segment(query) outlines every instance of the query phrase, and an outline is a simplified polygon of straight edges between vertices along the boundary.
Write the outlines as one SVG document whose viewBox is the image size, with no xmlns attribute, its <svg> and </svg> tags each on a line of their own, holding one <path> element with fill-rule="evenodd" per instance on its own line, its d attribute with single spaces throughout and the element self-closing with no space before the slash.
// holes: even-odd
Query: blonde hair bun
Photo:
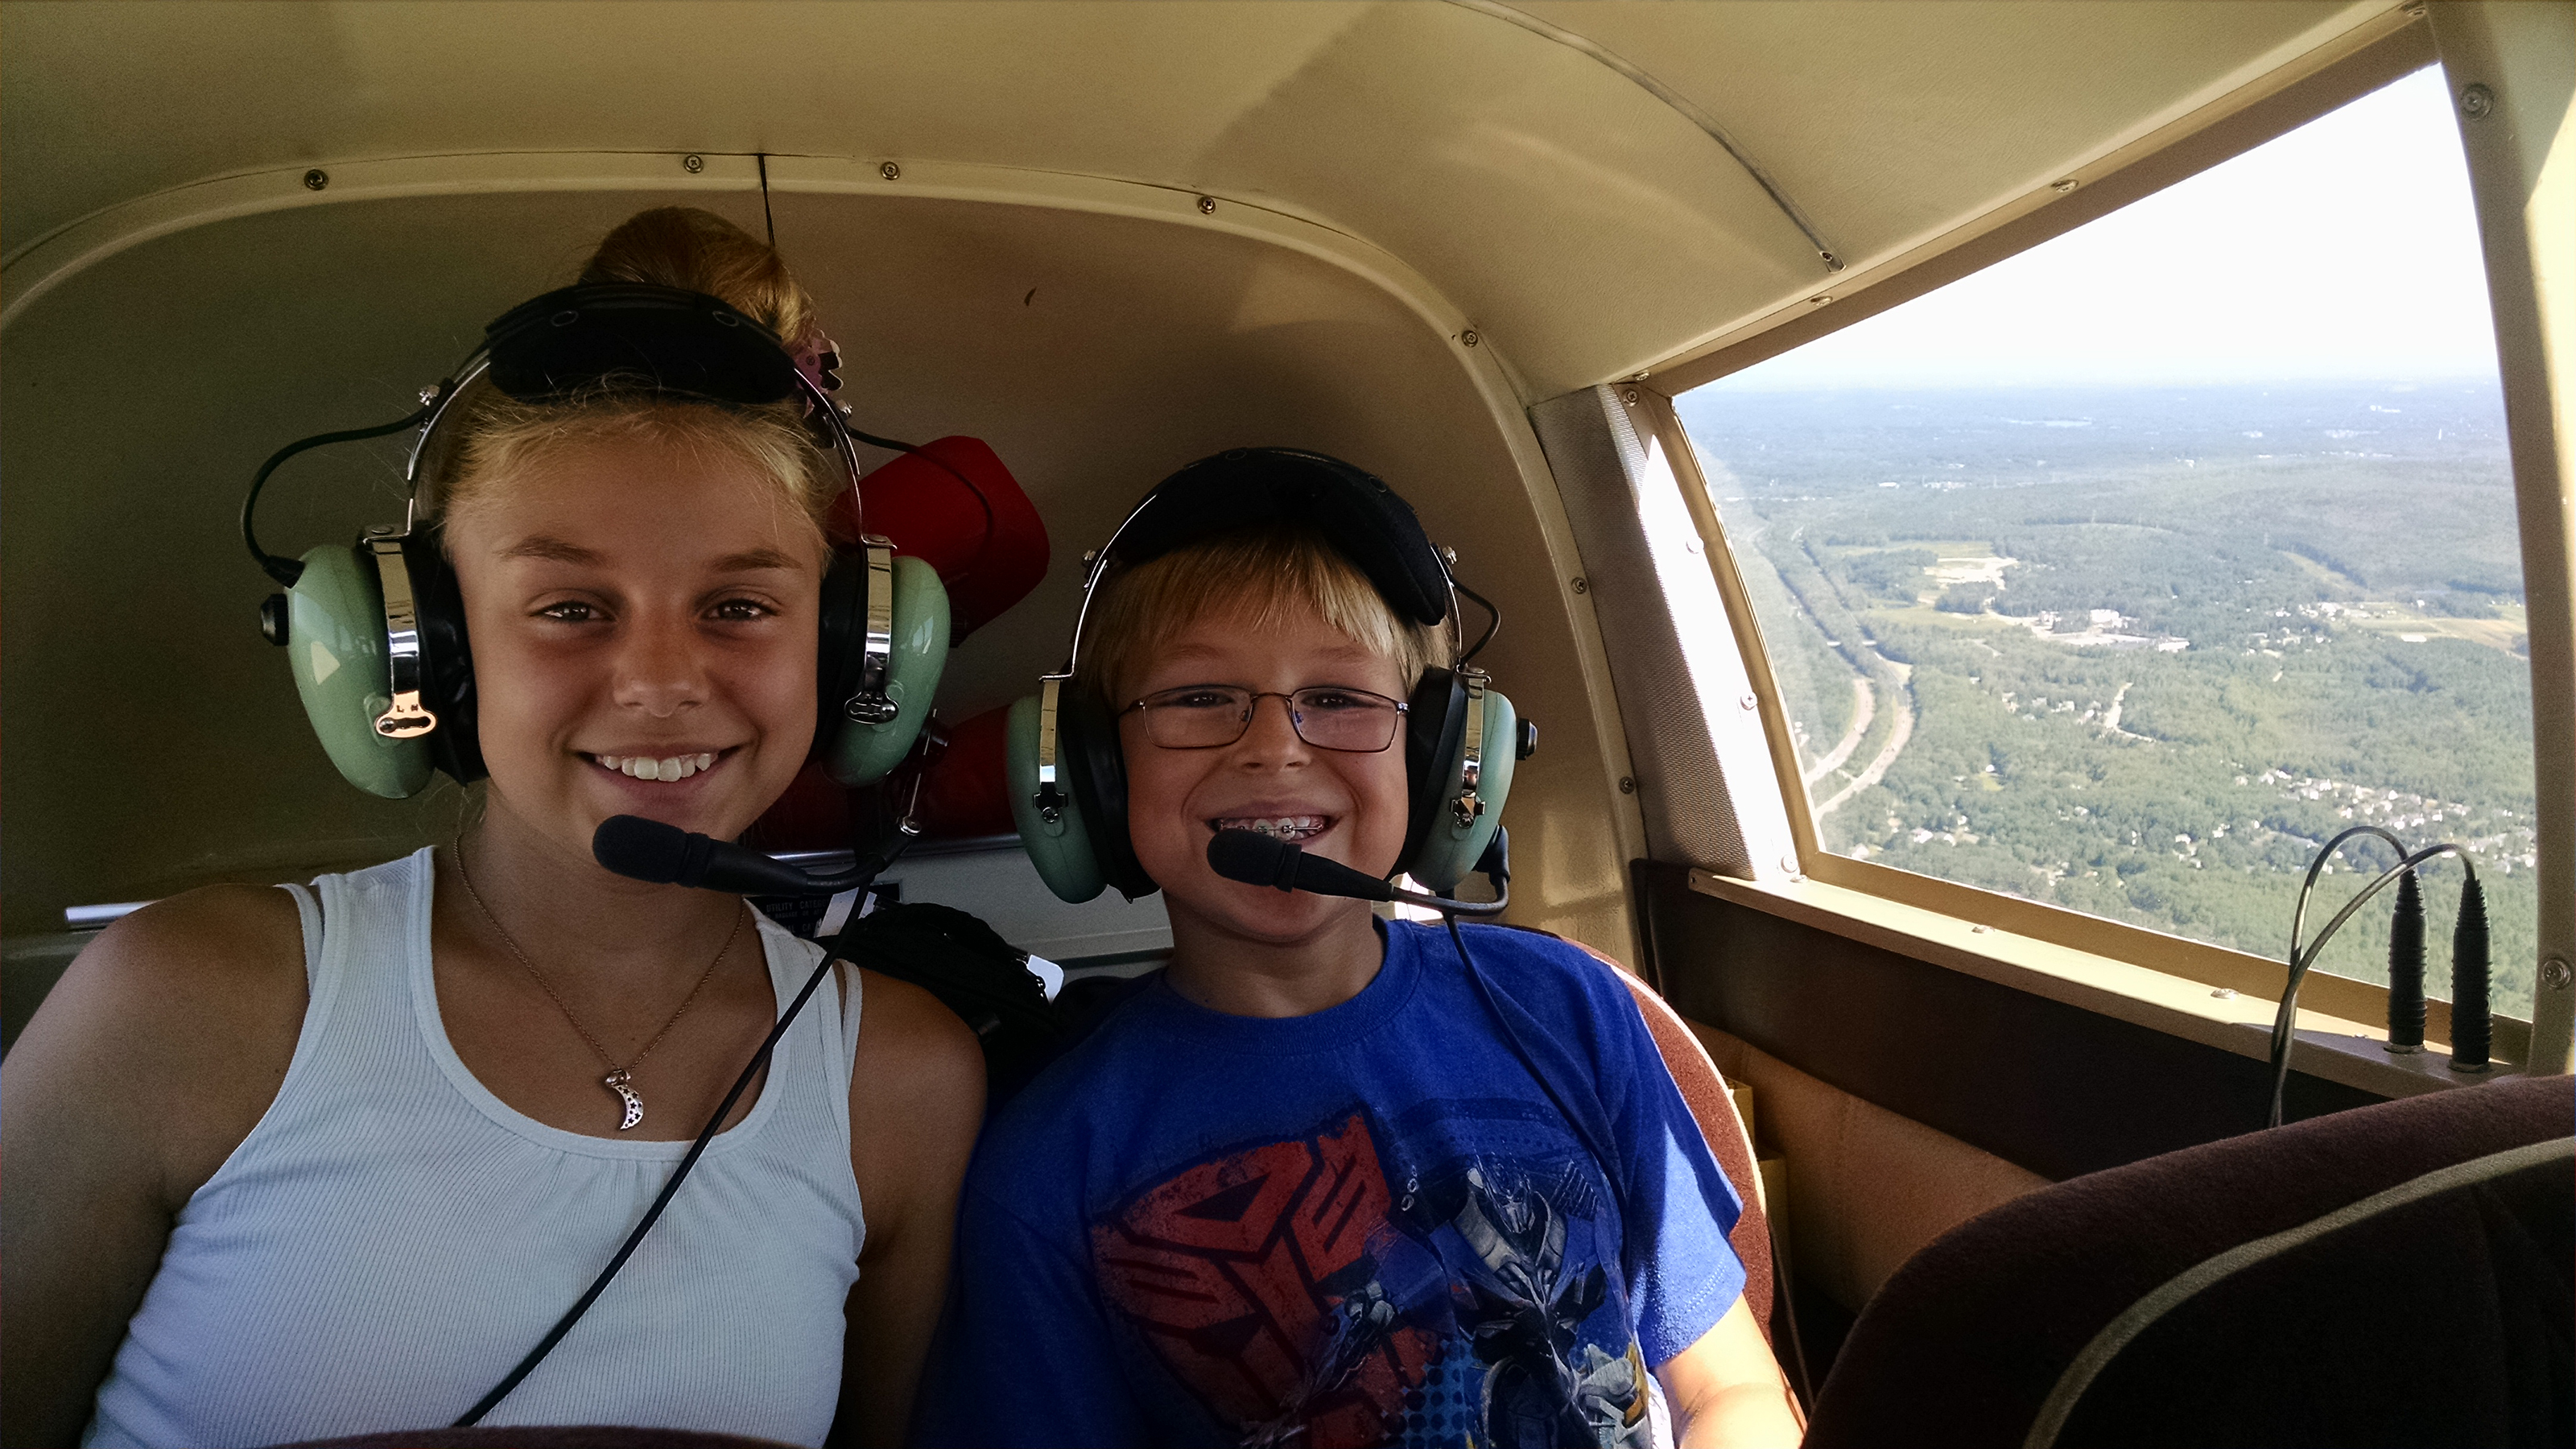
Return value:
<svg viewBox="0 0 2576 1449">
<path fill-rule="evenodd" d="M 699 207 L 653 208 L 633 215 L 603 238 L 577 279 L 582 284 L 625 282 L 673 287 L 713 296 L 776 333 L 792 350 L 815 329 L 816 310 L 812 299 L 793 278 L 776 250 L 726 219 Z"/>
<path fill-rule="evenodd" d="M 800 541 L 820 556 L 828 556 L 826 522 L 833 502 L 850 481 L 840 460 L 807 427 L 802 399 L 747 407 L 602 386 L 564 399 L 524 403 L 487 386 L 468 399 L 423 487 L 423 504 L 450 529 L 505 489 L 520 485 L 565 447 L 632 440 L 711 457 L 729 457 L 775 485 L 799 523 Z M 637 213 L 603 238 L 578 276 L 578 284 L 627 283 L 669 287 L 710 295 L 783 338 L 791 354 L 820 335 L 816 306 L 773 248 L 714 212 L 692 207 L 660 207 Z"/>
</svg>

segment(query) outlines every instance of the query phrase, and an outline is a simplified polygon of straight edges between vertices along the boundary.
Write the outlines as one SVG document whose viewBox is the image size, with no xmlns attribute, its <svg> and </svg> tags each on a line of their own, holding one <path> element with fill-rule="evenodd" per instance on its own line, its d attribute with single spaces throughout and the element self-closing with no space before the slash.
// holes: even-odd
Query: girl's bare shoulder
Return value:
<svg viewBox="0 0 2576 1449">
<path fill-rule="evenodd" d="M 295 1051 L 306 1001 L 301 920 L 293 898 L 274 888 L 222 884 L 146 906 L 111 925 L 74 960 L 8 1054 L 12 1091 L 74 1133 L 131 1133 L 133 1140 L 154 1142 L 163 1182 L 183 1198 L 232 1152 L 272 1101 Z"/>
<path fill-rule="evenodd" d="M 203 1022 L 206 1011 L 227 1019 L 278 1006 L 277 998 L 292 998 L 299 1019 L 305 987 L 303 929 L 297 904 L 286 891 L 271 887 L 226 884 L 204 887 L 141 908 L 115 922 L 81 953 L 56 990 L 96 1000 L 84 1003 L 136 1021 L 178 1013 Z"/>
</svg>

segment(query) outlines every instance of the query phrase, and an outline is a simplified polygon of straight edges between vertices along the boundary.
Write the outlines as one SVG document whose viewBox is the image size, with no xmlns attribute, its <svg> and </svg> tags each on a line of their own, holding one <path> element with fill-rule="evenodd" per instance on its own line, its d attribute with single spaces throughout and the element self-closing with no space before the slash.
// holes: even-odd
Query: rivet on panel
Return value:
<svg viewBox="0 0 2576 1449">
<path fill-rule="evenodd" d="M 1986 924 L 1980 923 L 1972 926 L 1972 933 L 1983 934 L 1990 933 L 1991 927 Z"/>
<path fill-rule="evenodd" d="M 2474 83 L 2461 90 L 2458 103 L 2461 113 L 2472 121 L 2483 120 L 2492 113 L 2495 103 L 2494 92 L 2484 83 Z"/>
<path fill-rule="evenodd" d="M 1831 293 L 1812 296 L 1807 300 L 1810 306 L 1822 306 L 1830 303 L 1835 299 Z"/>
<path fill-rule="evenodd" d="M 2235 999 L 2238 993 L 2232 988 L 2220 987 L 2212 990 L 2210 994 L 2213 999 L 2230 1000 Z"/>
<path fill-rule="evenodd" d="M 1747 711 L 1757 710 L 1759 701 L 1756 695 L 1748 693 L 1742 696 L 1739 701 L 1740 708 Z"/>
<path fill-rule="evenodd" d="M 2543 985 L 2552 990 L 2566 990 L 2576 978 L 2576 970 L 2566 958 L 2554 956 L 2543 961 L 2539 973 L 2539 978 Z"/>
<path fill-rule="evenodd" d="M 1479 333 L 1472 329 L 1467 329 L 1460 336 L 1460 340 L 1463 346 L 1470 348 L 1478 346 L 1481 340 Z"/>
<path fill-rule="evenodd" d="M 681 163 L 684 170 L 693 175 L 703 172 L 705 165 L 702 155 L 693 153 L 682 156 Z"/>
<path fill-rule="evenodd" d="M 2052 190 L 2060 194 L 2070 193 L 2080 186 L 2080 180 L 2069 176 L 2052 183 Z"/>
<path fill-rule="evenodd" d="M 1621 793 L 1632 795 L 1636 793 L 1637 783 L 1633 776 L 1621 776 L 1618 782 L 1618 787 Z"/>
<path fill-rule="evenodd" d="M 1623 387 L 1620 391 L 1620 397 L 1623 405 L 1632 408 L 1638 405 L 1641 396 L 1637 388 L 1631 387 Z"/>
<path fill-rule="evenodd" d="M 901 176 L 901 167 L 895 162 L 890 160 L 882 163 L 878 169 L 882 178 L 889 181 L 899 180 Z"/>
<path fill-rule="evenodd" d="M 1197 200 L 1197 209 L 1204 215 L 1211 215 L 1217 210 L 1217 200 L 1211 196 L 1202 195 Z"/>
<path fill-rule="evenodd" d="M 1801 866 L 1798 856 L 1793 852 L 1782 856 L 1780 862 L 1782 869 L 1793 876 L 1801 874 Z"/>
<path fill-rule="evenodd" d="M 441 394 L 443 386 L 436 384 L 420 388 L 418 395 L 420 403 L 425 407 L 434 403 Z"/>
<path fill-rule="evenodd" d="M 1589 589 L 1588 579 L 1582 576 L 1576 576 L 1569 582 L 1573 592 L 1579 595 L 1587 594 Z"/>
<path fill-rule="evenodd" d="M 318 192 L 326 188 L 330 179 L 327 172 L 317 168 L 308 170 L 303 176 L 303 184 L 306 189 Z"/>
</svg>

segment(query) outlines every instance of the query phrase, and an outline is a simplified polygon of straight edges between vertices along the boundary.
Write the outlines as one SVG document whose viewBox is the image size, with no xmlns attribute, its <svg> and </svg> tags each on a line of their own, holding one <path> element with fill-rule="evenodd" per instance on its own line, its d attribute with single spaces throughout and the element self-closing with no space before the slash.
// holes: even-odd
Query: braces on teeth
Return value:
<svg viewBox="0 0 2576 1449">
<path fill-rule="evenodd" d="M 1212 823 L 1216 829 L 1242 829 L 1284 840 L 1295 841 L 1321 833 L 1328 824 L 1326 817 L 1310 816 L 1252 819 L 1218 819 Z"/>
<path fill-rule="evenodd" d="M 640 780 L 653 781 L 678 781 L 711 767 L 717 757 L 714 753 L 700 753 L 663 759 L 598 755 L 592 756 L 602 767 Z"/>
</svg>

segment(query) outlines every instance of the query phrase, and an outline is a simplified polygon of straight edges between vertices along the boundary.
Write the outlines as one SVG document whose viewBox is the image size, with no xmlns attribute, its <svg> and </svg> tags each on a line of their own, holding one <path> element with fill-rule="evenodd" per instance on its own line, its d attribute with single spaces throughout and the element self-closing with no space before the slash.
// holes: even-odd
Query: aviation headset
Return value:
<svg viewBox="0 0 2576 1449">
<path fill-rule="evenodd" d="M 1468 660 L 1493 634 L 1461 653 L 1457 595 L 1445 555 L 1431 544 L 1411 507 L 1381 480 L 1349 463 L 1318 453 L 1279 448 L 1236 449 L 1191 463 L 1153 488 L 1086 564 L 1082 600 L 1066 665 L 1011 708 L 1006 755 L 1009 798 L 1022 841 L 1044 882 L 1063 901 L 1084 902 L 1113 886 L 1132 899 L 1159 889 L 1135 858 L 1128 829 L 1124 767 L 1116 713 L 1079 679 L 1079 659 L 1089 612 L 1105 578 L 1214 535 L 1245 527 L 1292 522 L 1312 528 L 1366 575 L 1398 616 L 1427 627 L 1449 624 L 1453 667 L 1427 669 L 1406 703 L 1404 743 L 1410 797 L 1407 834 L 1397 868 L 1433 892 L 1447 893 L 1476 866 L 1494 837 L 1516 761 L 1530 754 L 1536 731 Z"/>
<path fill-rule="evenodd" d="M 273 454 L 256 477 L 243 507 L 243 539 L 260 566 L 286 588 L 262 603 L 262 632 L 287 651 L 300 698 L 316 734 L 345 780 L 372 795 L 400 799 L 419 793 L 436 769 L 465 784 L 486 775 L 477 733 L 475 682 L 463 606 L 437 521 L 418 518 L 419 487 L 448 463 L 440 424 L 466 393 L 482 385 L 519 401 L 543 403 L 604 391 L 646 393 L 717 405 L 754 406 L 801 398 L 817 442 L 837 454 L 854 489 L 861 473 L 852 440 L 912 452 L 912 446 L 855 431 L 832 398 L 838 359 L 827 339 L 800 358 L 773 332 L 717 298 L 675 287 L 606 282 L 559 289 L 521 304 L 486 326 L 484 343 L 448 378 L 422 392 L 422 410 L 390 425 L 305 438 Z M 950 620 L 946 593 L 935 570 L 878 536 L 862 535 L 858 551 L 836 558 L 822 585 L 815 755 L 839 783 L 856 786 L 880 779 L 906 757 L 925 722 L 947 653 Z M 251 526 L 260 490 L 277 466 L 308 448 L 392 433 L 418 427 L 405 473 L 412 494 L 402 529 L 372 528 L 355 546 L 323 545 L 294 560 L 264 553 Z"/>
</svg>

